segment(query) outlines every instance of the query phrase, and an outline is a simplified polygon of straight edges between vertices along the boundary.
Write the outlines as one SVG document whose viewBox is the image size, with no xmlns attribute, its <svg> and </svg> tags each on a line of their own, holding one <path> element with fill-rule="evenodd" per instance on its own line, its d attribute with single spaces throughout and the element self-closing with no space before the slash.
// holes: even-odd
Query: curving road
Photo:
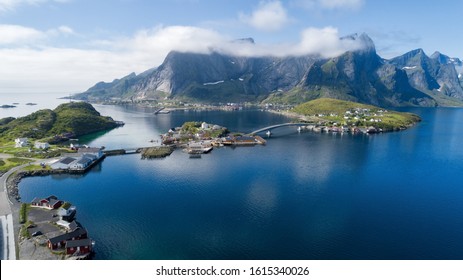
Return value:
<svg viewBox="0 0 463 280">
<path fill-rule="evenodd" d="M 8 177 L 14 172 L 29 164 L 25 164 L 11 169 L 0 177 L 0 222 L 2 231 L 0 237 L 0 256 L 2 260 L 16 260 L 15 237 L 12 211 L 11 207 L 11 203 L 8 198 L 6 183 Z"/>
</svg>

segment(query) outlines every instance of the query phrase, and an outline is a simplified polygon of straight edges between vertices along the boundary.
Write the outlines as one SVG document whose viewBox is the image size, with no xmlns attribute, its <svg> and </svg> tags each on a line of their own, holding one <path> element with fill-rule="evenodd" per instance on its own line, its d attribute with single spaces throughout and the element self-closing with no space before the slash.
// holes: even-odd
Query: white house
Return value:
<svg viewBox="0 0 463 280">
<path fill-rule="evenodd" d="M 71 205 L 68 205 L 64 204 L 63 206 L 58 209 L 58 214 L 60 218 L 60 220 L 63 220 L 68 222 L 72 222 L 73 221 L 76 214 L 76 207 Z M 64 226 L 66 226 L 65 223 Z"/>
<path fill-rule="evenodd" d="M 82 170 L 88 167 L 93 161 L 93 159 L 88 157 L 87 157 L 84 156 L 79 159 L 76 160 L 70 164 L 70 169 L 78 170 Z"/>
<path fill-rule="evenodd" d="M 79 148 L 78 150 L 78 154 L 81 156 L 87 155 L 88 154 L 95 155 L 97 159 L 101 158 L 103 156 L 103 152 L 102 149 L 98 148 Z"/>
<path fill-rule="evenodd" d="M 43 142 L 35 142 L 34 147 L 37 149 L 48 149 L 50 147 L 49 143 Z"/>
<path fill-rule="evenodd" d="M 29 144 L 28 139 L 29 138 L 19 138 L 15 139 L 15 146 L 16 148 L 25 147 Z"/>
<path fill-rule="evenodd" d="M 69 169 L 72 163 L 76 161 L 76 159 L 71 157 L 65 157 L 50 165 L 51 168 L 54 169 Z"/>
<path fill-rule="evenodd" d="M 209 128 L 209 124 L 208 124 L 205 122 L 204 121 L 201 125 L 201 129 L 208 129 Z"/>
</svg>

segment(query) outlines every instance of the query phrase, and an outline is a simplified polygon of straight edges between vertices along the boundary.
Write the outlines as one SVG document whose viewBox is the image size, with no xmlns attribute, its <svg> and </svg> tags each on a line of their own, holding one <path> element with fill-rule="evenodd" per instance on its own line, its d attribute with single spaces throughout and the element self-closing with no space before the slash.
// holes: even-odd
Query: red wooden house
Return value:
<svg viewBox="0 0 463 280">
<path fill-rule="evenodd" d="M 71 232 L 60 235 L 49 239 L 48 242 L 48 247 L 53 250 L 59 249 L 65 247 L 65 246 L 68 241 L 85 239 L 89 238 L 86 230 L 82 228 L 77 228 L 77 229 Z"/>
<path fill-rule="evenodd" d="M 69 255 L 80 255 L 87 254 L 92 252 L 92 240 L 90 239 L 81 239 L 79 240 L 75 240 L 67 241 L 65 246 L 66 254 Z"/>
<path fill-rule="evenodd" d="M 56 209 L 60 207 L 63 203 L 63 201 L 62 200 L 58 200 L 57 197 L 52 195 L 46 198 L 34 198 L 32 202 L 31 201 L 31 206 L 41 207 L 49 209 Z"/>
</svg>

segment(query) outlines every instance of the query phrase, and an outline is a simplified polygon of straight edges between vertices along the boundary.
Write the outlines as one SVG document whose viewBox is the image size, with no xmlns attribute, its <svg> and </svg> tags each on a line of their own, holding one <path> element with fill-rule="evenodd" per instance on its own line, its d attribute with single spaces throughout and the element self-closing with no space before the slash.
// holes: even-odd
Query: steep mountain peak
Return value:
<svg viewBox="0 0 463 280">
<path fill-rule="evenodd" d="M 456 66 L 463 66 L 463 65 L 462 61 L 458 58 L 452 58 L 437 51 L 430 56 L 430 58 L 436 60 L 441 64 L 452 64 Z"/>
<path fill-rule="evenodd" d="M 410 54 L 410 56 L 418 56 L 416 55 L 424 56 L 422 55 L 426 56 L 425 52 L 424 51 L 422 48 L 418 48 L 418 49 L 413 50 L 405 54 Z"/>
<path fill-rule="evenodd" d="M 461 67 L 454 66 L 459 60 L 450 58 L 437 52 L 430 59 L 422 49 L 417 49 L 390 60 L 384 60 L 377 54 L 373 40 L 365 33 L 358 33 L 340 38 L 342 46 L 350 50 L 338 56 L 328 59 L 312 56 L 293 56 L 283 57 L 234 55 L 219 49 L 201 53 L 171 51 L 161 65 L 138 75 L 132 74 L 110 83 L 100 83 L 76 97 L 86 100 L 117 100 L 133 102 L 139 100 L 163 100 L 167 99 L 208 102 L 237 102 L 271 100 L 271 103 L 295 103 L 310 100 L 321 96 L 352 100 L 389 106 L 411 105 L 424 106 L 435 106 L 434 98 L 442 97 L 441 101 L 445 103 L 450 97 L 457 102 L 463 101 L 462 74 Z M 240 48 L 251 47 L 255 42 L 251 37 L 228 41 L 230 47 Z M 438 62 L 439 58 L 447 63 Z"/>
<path fill-rule="evenodd" d="M 433 59 L 437 59 L 441 57 L 447 57 L 438 51 L 435 51 L 430 57 Z"/>
<path fill-rule="evenodd" d="M 395 65 L 399 66 L 400 68 L 407 67 L 413 67 L 422 66 L 428 63 L 426 62 L 430 60 L 429 58 L 421 48 L 420 48 L 408 52 L 400 56 L 391 59 L 390 61 Z"/>
<path fill-rule="evenodd" d="M 348 40 L 358 42 L 360 43 L 360 51 L 369 52 L 376 52 L 375 45 L 373 41 L 366 33 L 362 33 L 359 35 L 356 33 L 349 35 L 339 38 L 342 40 Z"/>
<path fill-rule="evenodd" d="M 375 45 L 372 39 L 366 33 L 362 33 L 358 38 L 359 41 L 362 42 L 363 45 L 366 49 L 375 50 Z"/>
</svg>

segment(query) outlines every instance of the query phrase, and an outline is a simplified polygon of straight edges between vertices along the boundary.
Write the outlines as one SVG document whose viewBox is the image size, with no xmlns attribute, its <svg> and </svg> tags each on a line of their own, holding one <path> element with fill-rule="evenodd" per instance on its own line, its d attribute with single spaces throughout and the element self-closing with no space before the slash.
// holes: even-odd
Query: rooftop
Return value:
<svg viewBox="0 0 463 280">
<path fill-rule="evenodd" d="M 79 240 L 71 240 L 67 242 L 66 243 L 65 248 L 79 247 L 84 246 L 91 246 L 92 244 L 92 240 L 90 239 L 81 239 Z"/>
<path fill-rule="evenodd" d="M 66 157 L 62 159 L 59 161 L 59 162 L 67 165 L 75 161 L 75 159 L 70 157 Z"/>
</svg>

